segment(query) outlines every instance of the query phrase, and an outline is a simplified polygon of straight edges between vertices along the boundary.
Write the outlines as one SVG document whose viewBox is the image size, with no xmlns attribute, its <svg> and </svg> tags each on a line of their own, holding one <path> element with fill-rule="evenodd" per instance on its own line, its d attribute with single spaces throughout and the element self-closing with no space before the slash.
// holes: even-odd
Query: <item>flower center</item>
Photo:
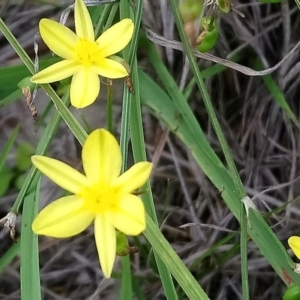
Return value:
<svg viewBox="0 0 300 300">
<path fill-rule="evenodd" d="M 102 59 L 101 53 L 99 50 L 98 44 L 96 42 L 92 42 L 88 40 L 81 38 L 80 39 L 75 50 L 76 56 L 76 60 L 80 63 L 85 66 L 89 66 L 98 61 Z"/>
<path fill-rule="evenodd" d="M 118 202 L 120 195 L 117 190 L 107 185 L 96 184 L 89 187 L 83 187 L 80 191 L 78 195 L 80 198 L 84 199 L 84 204 L 87 209 L 92 211 L 98 214 L 104 213 L 108 211 L 114 210 L 114 209 Z"/>
</svg>

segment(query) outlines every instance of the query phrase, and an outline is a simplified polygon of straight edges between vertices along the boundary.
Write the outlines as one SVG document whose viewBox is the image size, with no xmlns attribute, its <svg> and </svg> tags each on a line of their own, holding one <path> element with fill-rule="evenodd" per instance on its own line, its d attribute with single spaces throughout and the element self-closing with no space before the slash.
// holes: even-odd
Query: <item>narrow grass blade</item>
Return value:
<svg viewBox="0 0 300 300">
<path fill-rule="evenodd" d="M 51 120 L 45 129 L 41 137 L 36 149 L 36 154 L 41 155 L 45 155 L 57 131 L 61 121 L 62 120 L 60 114 L 56 111 L 53 116 Z M 28 189 L 37 172 L 37 169 L 33 166 L 32 166 L 21 189 L 13 206 L 11 210 L 12 211 L 17 214 L 18 214 L 20 208 L 26 195 Z M 64 104 L 67 105 L 69 104 L 69 98 L 66 94 L 63 98 Z"/>
<path fill-rule="evenodd" d="M 243 300 L 250 300 L 249 291 L 248 261 L 248 257 L 247 244 L 248 240 L 247 227 L 247 217 L 245 209 L 243 209 L 245 208 L 241 209 L 241 218 L 240 223 L 241 227 L 240 244 L 241 265 L 241 269 L 242 285 Z"/>
<path fill-rule="evenodd" d="M 20 57 L 25 65 L 32 74 L 33 74 L 34 70 L 34 67 L 32 62 L 30 58 L 26 52 L 22 47 L 9 29 L 6 25 L 2 18 L 0 18 L 0 30 L 4 36 L 8 41 L 15 51 Z"/>
<path fill-rule="evenodd" d="M 226 160 L 227 166 L 229 170 L 234 183 L 235 187 L 239 197 L 243 197 L 246 193 L 243 186 L 232 157 L 231 152 L 228 145 L 222 130 L 215 113 L 210 97 L 208 93 L 194 54 L 192 50 L 189 42 L 184 30 L 180 15 L 179 16 L 178 4 L 176 0 L 169 0 L 172 10 L 177 28 L 181 39 L 183 44 L 184 49 L 188 59 L 198 87 L 205 105 L 206 109 L 215 132 L 219 141 Z M 179 98 L 176 105 L 181 106 L 181 102 Z M 180 92 L 176 94 L 180 96 Z"/>
<path fill-rule="evenodd" d="M 146 230 L 144 234 L 151 244 L 153 248 L 157 253 L 164 263 L 168 268 L 185 293 L 189 300 L 207 300 L 209 299 L 207 295 L 203 290 L 199 284 L 191 274 L 183 262 L 179 257 L 174 251 L 171 246 L 164 237 L 160 231 L 159 227 L 155 224 L 151 218 L 147 214 L 147 226 Z"/>
<path fill-rule="evenodd" d="M 141 288 L 138 278 L 134 277 L 132 279 L 133 289 L 135 296 L 137 300 L 147 300 Z"/>
<path fill-rule="evenodd" d="M 130 120 L 131 100 L 131 96 L 129 95 L 129 91 L 124 85 L 123 101 L 122 105 L 121 128 L 120 144 L 122 156 L 122 172 L 124 172 L 128 162 L 128 150 L 130 135 Z M 133 299 L 132 283 L 131 279 L 132 275 L 130 264 L 130 256 L 122 257 L 122 263 L 124 268 L 122 274 L 121 300 Z M 129 3 L 124 0 L 120 0 L 120 19 L 129 18 L 130 16 L 130 10 Z M 129 56 L 129 47 L 127 46 L 122 52 L 124 60 L 127 61 Z M 131 40 L 131 43 L 136 42 L 135 40 Z"/>
<path fill-rule="evenodd" d="M 22 95 L 22 93 L 20 89 L 14 91 L 8 95 L 3 97 L 3 95 L 2 97 L 3 91 L 0 92 L 0 108 L 4 107 L 18 100 Z"/>
<path fill-rule="evenodd" d="M 41 85 L 44 90 L 49 96 L 53 102 L 57 110 L 72 132 L 82 146 L 87 136 L 86 132 L 78 121 L 74 116 L 69 110 L 67 106 L 65 105 L 61 99 L 52 88 L 49 84 L 44 84 L 46 85 Z"/>
<path fill-rule="evenodd" d="M 17 255 L 19 255 L 20 251 L 20 241 L 19 239 L 14 243 L 13 243 L 11 247 L 1 256 L 0 261 L 0 273 L 8 266 Z"/>
<path fill-rule="evenodd" d="M 143 2 L 140 0 L 136 4 L 135 16 L 134 25 L 135 23 L 135 28 L 132 40 L 129 47 L 125 48 L 123 52 L 125 60 L 131 64 L 133 82 L 135 89 L 135 96 L 129 93 L 129 89 L 125 86 L 123 100 L 122 127 L 124 132 L 121 142 L 121 148 L 123 143 L 126 147 L 128 144 L 129 133 L 130 131 L 133 153 L 135 162 L 143 161 L 147 160 L 145 148 L 141 115 L 140 97 L 139 88 L 139 83 L 137 75 L 136 57 L 136 53 L 138 38 L 138 34 L 140 26 L 142 14 L 142 6 Z M 172 277 L 168 269 L 164 264 L 156 252 L 154 253 L 156 262 L 167 299 L 176 300 L 177 296 Z M 146 188 L 149 192 L 142 196 L 146 209 L 156 224 L 157 223 L 157 219 L 149 182 L 148 182 Z M 121 1 L 120 6 L 121 18 L 130 17 L 131 11 L 127 1 Z"/>
<path fill-rule="evenodd" d="M 0 154 L 0 171 L 1 171 L 4 165 L 7 158 L 8 154 L 10 151 L 14 143 L 20 127 L 20 125 L 17 125 L 13 131 L 9 139 L 5 145 L 1 153 Z"/>
<path fill-rule="evenodd" d="M 7 100 L 4 102 L 8 102 L 8 97 L 10 96 L 12 100 L 17 91 L 21 96 L 21 91 L 18 87 L 18 83 L 24 78 L 32 75 L 32 74 L 25 65 L 15 65 L 17 66 L 12 66 L 0 68 L 0 108 L 2 104 L 2 101 Z M 39 67 L 41 70 L 61 60 L 55 56 L 50 58 L 43 58 L 39 60 Z"/>
<path fill-rule="evenodd" d="M 180 110 L 160 87 L 153 82 L 150 78 L 141 71 L 139 73 L 140 87 L 143 93 L 141 98 L 144 104 L 148 106 L 160 120 L 164 122 L 170 130 L 174 132 L 185 144 L 190 150 L 196 161 L 208 177 L 220 192 L 228 207 L 239 221 L 241 214 L 241 199 L 236 192 L 235 186 L 225 167 L 216 155 L 206 139 L 199 125 L 193 128 L 193 132 L 190 131 L 190 127 L 185 121 Z M 292 269 L 294 265 L 285 248 L 265 221 L 262 215 L 258 212 L 253 212 L 250 220 L 252 227 L 248 229 L 248 233 L 254 241 L 262 254 L 267 260 L 284 282 L 288 285 L 300 282 L 300 275 L 294 273 Z"/>
<path fill-rule="evenodd" d="M 147 160 L 146 154 L 145 145 L 142 122 L 140 98 L 140 93 L 139 80 L 136 59 L 133 66 L 133 80 L 136 91 L 135 92 L 135 101 L 132 102 L 131 121 L 131 131 L 132 145 L 133 151 L 135 162 Z M 173 300 L 178 299 L 177 294 L 172 277 L 170 273 L 170 269 L 166 267 L 161 258 L 158 254 L 154 248 L 154 253 L 156 262 L 160 275 L 161 280 L 164 288 L 167 299 Z M 153 200 L 150 183 L 148 182 L 144 188 L 149 192 L 142 195 L 142 198 L 145 204 L 147 210 L 152 219 L 156 224 L 158 223 Z"/>
<path fill-rule="evenodd" d="M 215 75 L 217 75 L 221 73 L 227 69 L 227 67 L 222 65 L 216 64 L 212 65 L 212 66 L 205 69 L 201 71 L 202 78 L 205 79 L 209 78 Z M 193 77 L 187 85 L 183 92 L 184 98 L 188 98 L 188 97 L 191 93 L 193 89 L 197 83 L 197 81 L 196 77 Z M 242 59 L 243 55 L 241 54 L 239 54 L 231 58 L 231 61 L 236 62 L 237 62 Z M 148 45 L 148 40 L 147 43 Z"/>
<path fill-rule="evenodd" d="M 49 84 L 42 84 L 41 86 L 49 97 L 50 97 L 54 104 L 56 108 L 66 123 L 76 138 L 82 145 L 88 135 L 84 130 L 80 124 L 70 111 L 69 111 L 67 107 Z M 30 58 L 9 29 L 7 27 L 0 17 L 0 30 L 12 46 L 23 62 L 28 69 L 33 75 L 34 72 L 34 66 Z"/>
<path fill-rule="evenodd" d="M 297 4 L 299 11 L 300 9 L 300 1 L 299 0 L 295 0 L 296 6 Z"/>
<path fill-rule="evenodd" d="M 40 183 L 40 175 L 36 175 L 32 183 L 24 200 L 23 211 L 22 215 L 21 238 L 20 237 L 21 249 L 20 253 L 21 259 L 20 271 L 21 279 L 21 296 L 22 300 L 37 300 L 41 299 L 40 277 L 39 268 L 39 260 L 38 237 L 33 232 L 31 228 L 32 221 L 37 214 L 38 210 Z"/>
<path fill-rule="evenodd" d="M 297 119 L 297 117 L 295 116 L 286 100 L 284 95 L 278 85 L 274 80 L 271 75 L 264 75 L 266 76 L 262 76 L 262 81 L 263 80 L 270 93 L 276 102 L 282 109 L 291 120 L 297 125 L 299 125 Z M 258 62 L 255 67 L 257 69 L 261 69 L 262 67 L 262 63 Z"/>
<path fill-rule="evenodd" d="M 218 241 L 209 247 L 199 258 L 195 259 L 189 268 L 189 269 L 191 272 L 197 269 L 198 267 L 205 258 L 209 257 L 222 246 L 227 244 L 227 243 L 235 238 L 238 233 L 232 233 L 230 234 L 224 238 Z M 218 261 L 215 263 L 219 266 L 221 266 L 221 263 Z M 234 240 L 233 242 L 230 243 L 234 243 Z"/>
<path fill-rule="evenodd" d="M 133 299 L 132 292 L 132 278 L 130 262 L 129 256 L 127 255 L 128 256 L 121 257 L 122 267 L 122 277 L 121 294 L 120 299 L 122 300 Z"/>
<path fill-rule="evenodd" d="M 105 7 L 96 7 L 98 8 L 93 7 L 93 9 L 98 11 L 101 10 L 101 14 L 99 14 L 99 19 L 95 28 L 95 36 L 97 39 L 100 35 L 100 33 L 103 29 L 104 24 L 107 19 L 109 14 L 116 9 L 119 5 L 119 3 L 109 3 L 105 5 L 103 6 Z"/>
</svg>

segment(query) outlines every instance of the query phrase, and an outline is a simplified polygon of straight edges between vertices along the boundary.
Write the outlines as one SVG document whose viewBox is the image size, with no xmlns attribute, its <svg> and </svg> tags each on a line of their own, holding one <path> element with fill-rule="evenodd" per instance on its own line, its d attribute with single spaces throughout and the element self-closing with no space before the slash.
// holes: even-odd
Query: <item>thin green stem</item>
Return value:
<svg viewBox="0 0 300 300">
<path fill-rule="evenodd" d="M 59 112 L 57 110 L 54 115 L 44 131 L 37 146 L 36 154 L 41 155 L 45 155 L 57 131 L 59 126 L 62 119 Z M 33 166 L 32 166 L 20 191 L 12 207 L 11 211 L 17 215 L 22 204 L 28 189 L 32 182 L 38 170 Z M 69 104 L 69 94 L 66 94 L 63 98 L 64 103 L 67 105 Z"/>
<path fill-rule="evenodd" d="M 108 16 L 111 12 L 114 6 L 118 7 L 119 3 L 110 3 L 105 5 L 95 28 L 95 37 L 97 38 L 100 34 L 100 32 L 102 32 L 104 25 L 108 17 Z"/>
<path fill-rule="evenodd" d="M 124 86 L 123 104 L 122 108 L 121 127 L 120 146 L 123 159 L 122 164 L 122 172 L 124 172 L 126 165 L 127 167 L 128 151 L 129 139 L 130 121 L 131 99 L 128 89 Z M 130 265 L 130 256 L 125 256 L 127 257 L 122 258 L 123 266 L 126 266 L 122 273 L 122 289 L 121 294 L 122 300 L 131 299 L 133 298 L 132 289 L 132 284 L 131 279 L 132 275 Z M 120 19 L 122 19 L 130 17 L 130 9 L 128 1 L 124 0 L 120 0 Z M 125 62 L 128 57 L 129 50 L 127 46 L 122 52 Z M 129 277 L 130 279 L 130 284 L 125 284 Z"/>
<path fill-rule="evenodd" d="M 24 50 L 17 40 L 11 32 L 4 22 L 2 18 L 0 18 L 0 30 L 18 55 L 31 73 L 34 74 L 34 67 L 32 62 L 30 58 L 26 52 Z"/>
<path fill-rule="evenodd" d="M 247 217 L 245 211 L 245 209 L 241 209 L 241 222 L 240 220 L 241 228 L 240 243 L 241 263 L 241 267 L 242 285 L 243 299 L 246 300 L 250 300 L 249 292 L 248 265 L 247 243 L 247 237 L 248 239 L 247 230 Z"/>
<path fill-rule="evenodd" d="M 113 122 L 113 107 L 112 90 L 112 85 L 111 80 L 108 79 L 107 98 L 107 128 L 112 134 L 114 133 Z"/>
<path fill-rule="evenodd" d="M 200 92 L 202 96 L 205 106 L 209 115 L 210 119 L 219 141 L 226 159 L 227 164 L 237 190 L 241 200 L 246 194 L 244 188 L 232 157 L 231 152 L 224 135 L 215 113 L 210 97 L 208 93 L 200 71 L 194 54 L 192 50 L 187 37 L 184 30 L 180 15 L 179 16 L 178 4 L 176 0 L 169 0 L 173 13 L 175 21 L 181 40 L 183 44 L 184 50 L 190 63 L 190 65 Z"/>
</svg>

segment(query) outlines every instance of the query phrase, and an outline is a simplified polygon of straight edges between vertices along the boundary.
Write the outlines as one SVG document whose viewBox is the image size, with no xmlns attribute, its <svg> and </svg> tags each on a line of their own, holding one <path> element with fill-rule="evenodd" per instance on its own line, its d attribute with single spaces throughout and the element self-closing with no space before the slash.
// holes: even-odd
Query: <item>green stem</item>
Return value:
<svg viewBox="0 0 300 300">
<path fill-rule="evenodd" d="M 107 106 L 107 127 L 109 131 L 113 134 L 114 133 L 113 122 L 113 108 L 112 91 L 112 84 L 110 79 L 108 79 L 108 85 Z"/>
</svg>

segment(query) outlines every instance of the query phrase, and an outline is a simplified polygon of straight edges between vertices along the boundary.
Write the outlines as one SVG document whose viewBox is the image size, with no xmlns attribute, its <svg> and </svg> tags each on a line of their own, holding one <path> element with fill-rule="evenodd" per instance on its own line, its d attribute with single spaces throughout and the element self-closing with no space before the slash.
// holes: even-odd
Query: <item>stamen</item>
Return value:
<svg viewBox="0 0 300 300">
<path fill-rule="evenodd" d="M 91 65 L 97 61 L 99 61 L 99 57 L 101 57 L 101 54 L 99 50 L 98 45 L 96 42 L 92 42 L 88 40 L 84 39 L 80 39 L 75 51 L 76 53 L 76 60 L 82 64 L 86 66 L 90 66 Z"/>
</svg>

